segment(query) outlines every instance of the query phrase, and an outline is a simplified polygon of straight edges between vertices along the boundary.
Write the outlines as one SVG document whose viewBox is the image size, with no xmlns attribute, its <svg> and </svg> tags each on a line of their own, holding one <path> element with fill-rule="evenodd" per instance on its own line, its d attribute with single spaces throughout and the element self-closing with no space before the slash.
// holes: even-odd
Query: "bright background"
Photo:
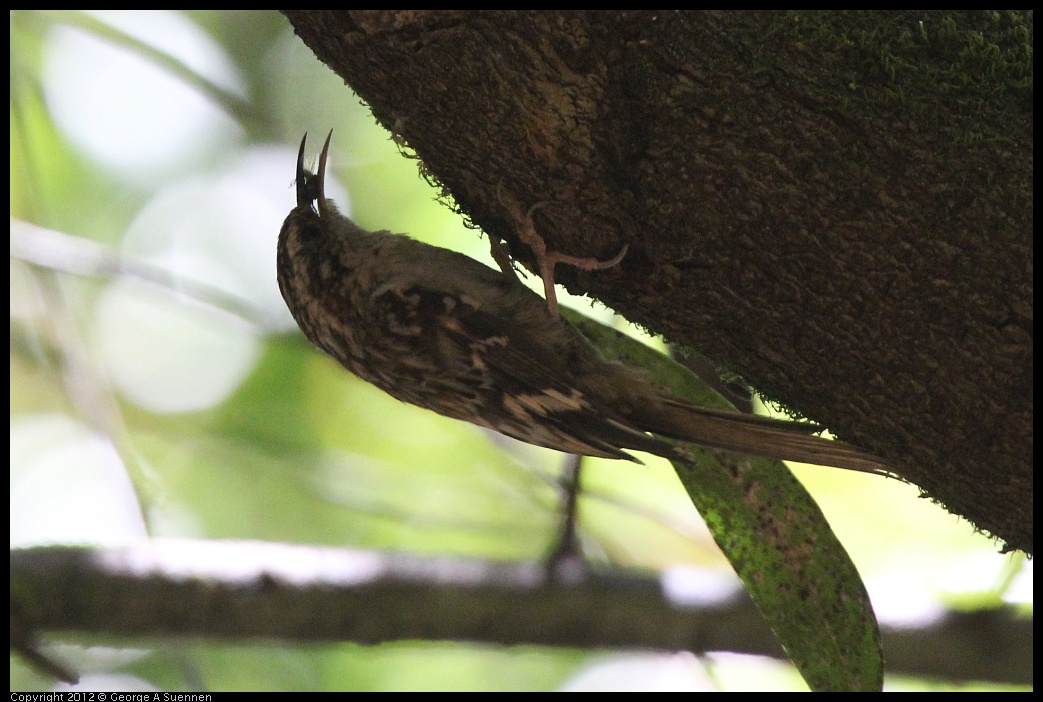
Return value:
<svg viewBox="0 0 1043 702">
<path fill-rule="evenodd" d="M 401 232 L 489 261 L 487 243 L 450 211 L 350 90 L 300 42 L 280 14 L 265 12 L 167 12 L 55 13 L 36 11 L 11 14 L 11 546 L 52 543 L 115 544 L 150 536 L 258 539 L 509 559 L 538 559 L 554 540 L 559 513 L 555 483 L 563 458 L 400 403 L 347 374 L 304 342 L 283 304 L 275 280 L 275 245 L 281 222 L 295 203 L 294 170 L 299 138 L 307 131 L 312 159 L 330 127 L 335 128 L 327 192 L 363 227 Z M 426 644 L 293 647 L 139 642 L 135 649 L 61 645 L 57 654 L 87 673 L 80 690 L 378 689 L 531 690 L 560 689 L 806 689 L 789 665 L 751 657 L 635 654 Z M 923 624 L 949 607 L 972 608 L 1004 601 L 1031 603 L 1031 564 L 1020 556 L 998 554 L 996 544 L 897 481 L 821 468 L 797 467 L 866 580 L 881 623 Z M 622 567 L 660 568 L 679 563 L 706 568 L 708 583 L 732 576 L 667 463 L 652 459 L 645 468 L 608 460 L 587 462 L 581 529 L 587 554 Z M 12 658 L 12 690 L 68 689 L 55 686 Z M 888 689 L 952 689 L 922 681 L 888 678 Z M 591 313 L 582 298 L 566 302 Z"/>
</svg>

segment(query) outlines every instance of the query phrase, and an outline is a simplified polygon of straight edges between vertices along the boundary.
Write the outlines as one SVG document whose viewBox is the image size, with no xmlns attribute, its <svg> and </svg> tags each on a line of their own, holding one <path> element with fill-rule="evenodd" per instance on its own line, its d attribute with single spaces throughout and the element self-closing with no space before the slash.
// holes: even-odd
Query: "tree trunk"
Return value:
<svg viewBox="0 0 1043 702">
<path fill-rule="evenodd" d="M 609 259 L 627 243 L 627 257 L 612 271 L 587 272 L 559 265 L 559 283 L 597 298 L 630 320 L 741 375 L 763 394 L 881 456 L 934 500 L 1015 548 L 1032 553 L 1032 14 L 983 12 L 482 12 L 286 11 L 301 39 L 369 104 L 377 118 L 409 145 L 466 216 L 526 262 L 532 255 L 517 239 L 517 212 L 547 202 L 532 216 L 551 250 Z"/>
</svg>

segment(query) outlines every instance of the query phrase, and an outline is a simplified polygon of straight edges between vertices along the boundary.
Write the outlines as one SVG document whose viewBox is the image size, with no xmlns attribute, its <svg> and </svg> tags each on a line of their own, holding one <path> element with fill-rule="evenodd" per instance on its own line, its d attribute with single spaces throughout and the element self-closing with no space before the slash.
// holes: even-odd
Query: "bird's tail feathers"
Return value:
<svg viewBox="0 0 1043 702">
<path fill-rule="evenodd" d="M 857 471 L 881 474 L 890 474 L 888 467 L 872 454 L 847 443 L 827 439 L 813 435 L 824 428 L 814 424 L 788 421 L 705 408 L 670 399 L 665 399 L 641 413 L 641 420 L 647 423 L 646 430 L 659 435 L 718 449 L 785 460 L 837 467 Z"/>
</svg>

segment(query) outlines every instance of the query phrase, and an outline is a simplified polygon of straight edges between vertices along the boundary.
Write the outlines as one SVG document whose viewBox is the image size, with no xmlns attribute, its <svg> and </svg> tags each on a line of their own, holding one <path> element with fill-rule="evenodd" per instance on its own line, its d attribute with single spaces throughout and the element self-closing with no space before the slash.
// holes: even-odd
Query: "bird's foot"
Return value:
<svg viewBox="0 0 1043 702">
<path fill-rule="evenodd" d="M 608 269 L 619 264 L 627 253 L 628 245 L 624 245 L 619 254 L 606 262 L 593 257 L 577 257 L 554 251 L 548 251 L 546 242 L 536 229 L 533 220 L 533 213 L 539 208 L 549 203 L 544 202 L 532 205 L 523 216 L 517 207 L 513 213 L 520 223 L 519 238 L 530 247 L 535 255 L 544 288 L 549 314 L 556 319 L 559 315 L 554 287 L 554 268 L 559 262 L 587 271 Z"/>
<path fill-rule="evenodd" d="M 499 240 L 490 234 L 489 237 L 491 255 L 494 260 L 503 273 L 517 280 L 519 279 L 516 271 L 507 251 Z"/>
</svg>

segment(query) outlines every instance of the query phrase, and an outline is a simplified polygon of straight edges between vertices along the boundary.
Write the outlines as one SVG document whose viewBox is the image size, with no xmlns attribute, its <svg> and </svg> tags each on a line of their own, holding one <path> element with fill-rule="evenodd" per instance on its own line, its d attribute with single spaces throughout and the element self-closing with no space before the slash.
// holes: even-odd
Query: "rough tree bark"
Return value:
<svg viewBox="0 0 1043 702">
<path fill-rule="evenodd" d="M 285 11 L 302 40 L 370 104 L 377 119 L 406 142 L 467 217 L 527 261 L 510 209 L 545 202 L 534 218 L 552 250 L 610 258 L 626 243 L 630 251 L 617 269 L 592 274 L 558 267 L 559 283 L 602 300 L 629 319 L 740 374 L 760 392 L 884 457 L 927 495 L 1012 547 L 1032 553 L 1032 13 L 954 12 L 615 12 L 593 13 Z"/>
</svg>

